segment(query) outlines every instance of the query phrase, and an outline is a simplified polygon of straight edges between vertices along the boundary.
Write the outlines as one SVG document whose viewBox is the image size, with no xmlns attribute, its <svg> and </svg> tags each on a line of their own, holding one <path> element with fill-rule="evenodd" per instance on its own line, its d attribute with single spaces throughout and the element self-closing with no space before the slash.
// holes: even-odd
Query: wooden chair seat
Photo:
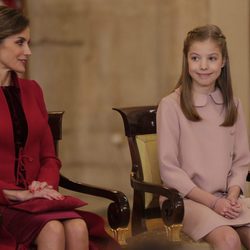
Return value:
<svg viewBox="0 0 250 250">
<path fill-rule="evenodd" d="M 182 233 L 181 232 L 183 216 L 184 216 L 184 206 L 183 199 L 180 195 L 177 190 L 162 187 L 162 184 L 159 171 L 159 167 L 157 154 L 156 133 L 156 118 L 157 106 L 143 106 L 139 107 L 114 108 L 115 111 L 119 112 L 123 120 L 125 134 L 127 138 L 131 157 L 132 165 L 130 177 L 131 185 L 134 191 L 133 196 L 132 221 L 131 220 L 132 231 L 132 235 L 136 237 L 143 237 L 150 234 L 146 225 L 146 221 L 151 218 L 162 218 L 163 221 L 166 227 L 166 231 L 158 231 L 165 235 L 168 241 L 182 241 L 189 244 L 193 244 L 193 247 L 200 247 L 196 249 L 210 249 L 210 246 L 204 242 L 194 242 Z M 160 210 L 159 203 L 159 196 L 161 195 L 167 198 Z M 247 180 L 250 181 L 250 174 L 248 174 Z"/>
</svg>

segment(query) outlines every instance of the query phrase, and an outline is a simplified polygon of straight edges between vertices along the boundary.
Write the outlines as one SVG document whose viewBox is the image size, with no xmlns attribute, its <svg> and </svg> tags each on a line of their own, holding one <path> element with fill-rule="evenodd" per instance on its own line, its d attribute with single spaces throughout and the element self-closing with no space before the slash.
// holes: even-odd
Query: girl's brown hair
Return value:
<svg viewBox="0 0 250 250">
<path fill-rule="evenodd" d="M 177 84 L 175 88 L 181 87 L 180 104 L 183 112 L 187 119 L 194 121 L 200 121 L 201 119 L 195 108 L 193 104 L 192 93 L 192 79 L 189 73 L 188 66 L 188 53 L 191 46 L 193 42 L 198 41 L 204 41 L 210 39 L 214 41 L 219 47 L 221 51 L 223 60 L 225 62 L 220 75 L 216 81 L 216 85 L 220 90 L 222 94 L 224 103 L 225 113 L 225 117 L 224 121 L 220 126 L 232 126 L 235 122 L 237 118 L 237 109 L 233 99 L 233 92 L 232 88 L 230 68 L 226 39 L 218 26 L 214 25 L 207 25 L 198 27 L 188 32 L 187 36 L 184 42 L 183 53 L 182 73 Z"/>
<path fill-rule="evenodd" d="M 17 34 L 21 32 L 26 28 L 28 27 L 29 23 L 29 21 L 18 9 L 10 8 L 6 6 L 0 6 L 0 43 L 6 38 L 9 36 Z"/>
</svg>

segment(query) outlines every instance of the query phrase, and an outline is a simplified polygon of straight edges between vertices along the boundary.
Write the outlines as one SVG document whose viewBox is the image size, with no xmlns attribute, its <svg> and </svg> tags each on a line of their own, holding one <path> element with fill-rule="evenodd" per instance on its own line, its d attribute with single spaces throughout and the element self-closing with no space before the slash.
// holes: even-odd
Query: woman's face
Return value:
<svg viewBox="0 0 250 250">
<path fill-rule="evenodd" d="M 4 39 L 0 44 L 0 70 L 3 71 L 15 71 L 19 73 L 24 73 L 25 71 L 28 58 L 31 54 L 31 51 L 29 47 L 30 35 L 30 31 L 28 27 L 19 33 L 14 35 L 12 35 Z"/>
<path fill-rule="evenodd" d="M 216 79 L 220 76 L 222 67 L 224 66 L 224 59 L 223 61 L 221 50 L 217 44 L 212 40 L 209 39 L 204 41 L 199 41 L 193 42 L 190 48 L 187 56 L 188 58 L 188 67 L 189 73 L 192 79 L 192 86 L 193 90 L 199 92 L 204 93 L 208 93 L 214 90 L 215 86 Z"/>
</svg>

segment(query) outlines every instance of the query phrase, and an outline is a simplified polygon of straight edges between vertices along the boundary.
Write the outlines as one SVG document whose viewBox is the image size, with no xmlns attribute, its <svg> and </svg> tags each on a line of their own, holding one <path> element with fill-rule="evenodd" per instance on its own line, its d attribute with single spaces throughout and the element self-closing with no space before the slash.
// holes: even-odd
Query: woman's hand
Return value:
<svg viewBox="0 0 250 250">
<path fill-rule="evenodd" d="M 46 187 L 40 190 L 34 191 L 32 194 L 34 199 L 35 198 L 43 198 L 51 200 L 63 200 L 64 198 L 64 196 L 54 189 L 53 189 L 49 187 Z"/>
<path fill-rule="evenodd" d="M 51 200 L 63 200 L 64 198 L 64 196 L 54 189 L 53 189 L 49 186 L 50 187 L 46 187 L 40 190 L 37 190 L 33 192 L 30 192 L 30 190 L 3 190 L 3 192 L 6 198 L 13 201 L 26 201 L 35 198 L 43 198 Z"/>
<path fill-rule="evenodd" d="M 11 200 L 12 201 L 25 201 L 33 198 L 33 194 L 28 190 L 5 190 L 4 188 L 3 193 L 7 199 Z"/>
<path fill-rule="evenodd" d="M 29 185 L 28 189 L 30 190 L 31 194 L 32 193 L 36 191 L 40 191 L 44 189 L 45 188 L 47 188 L 52 189 L 53 187 L 46 182 L 35 181 L 31 181 L 33 182 Z"/>
<path fill-rule="evenodd" d="M 224 217 L 230 219 L 235 219 L 235 218 L 239 217 L 240 214 L 242 210 L 241 204 L 236 200 L 230 200 L 226 198 L 220 198 L 218 199 L 217 199 L 213 207 L 213 210 Z"/>
</svg>

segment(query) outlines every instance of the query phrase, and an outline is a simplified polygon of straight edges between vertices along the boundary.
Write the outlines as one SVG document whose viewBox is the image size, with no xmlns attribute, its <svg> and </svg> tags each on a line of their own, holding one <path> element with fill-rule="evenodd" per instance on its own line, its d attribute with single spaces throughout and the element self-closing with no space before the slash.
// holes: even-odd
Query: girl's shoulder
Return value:
<svg viewBox="0 0 250 250">
<path fill-rule="evenodd" d="M 176 105 L 179 106 L 180 104 L 180 88 L 178 88 L 176 89 L 166 96 L 162 98 L 160 103 L 161 105 L 176 106 Z"/>
</svg>

